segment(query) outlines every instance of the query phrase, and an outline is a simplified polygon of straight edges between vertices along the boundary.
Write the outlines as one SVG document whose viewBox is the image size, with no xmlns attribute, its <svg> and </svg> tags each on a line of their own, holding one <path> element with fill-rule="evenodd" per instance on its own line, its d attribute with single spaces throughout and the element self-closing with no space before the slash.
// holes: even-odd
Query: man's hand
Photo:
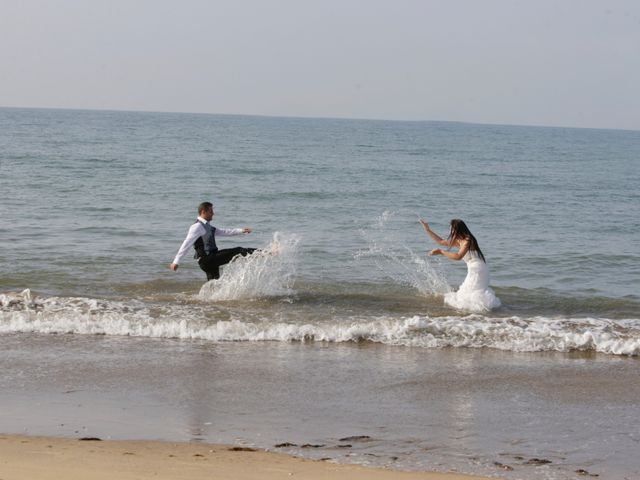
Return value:
<svg viewBox="0 0 640 480">
<path fill-rule="evenodd" d="M 177 271 L 179 265 L 174 263 L 171 263 L 169 267 L 173 272 Z"/>
</svg>

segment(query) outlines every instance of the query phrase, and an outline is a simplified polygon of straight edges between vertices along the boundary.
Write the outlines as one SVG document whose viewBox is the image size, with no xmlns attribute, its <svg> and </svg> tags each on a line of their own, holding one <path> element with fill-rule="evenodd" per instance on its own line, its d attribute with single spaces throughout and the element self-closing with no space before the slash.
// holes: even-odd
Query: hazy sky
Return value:
<svg viewBox="0 0 640 480">
<path fill-rule="evenodd" d="M 0 0 L 0 106 L 198 112 L 296 116 L 462 121 L 488 123 L 640 129 L 640 0 L 239 0 Z"/>
</svg>

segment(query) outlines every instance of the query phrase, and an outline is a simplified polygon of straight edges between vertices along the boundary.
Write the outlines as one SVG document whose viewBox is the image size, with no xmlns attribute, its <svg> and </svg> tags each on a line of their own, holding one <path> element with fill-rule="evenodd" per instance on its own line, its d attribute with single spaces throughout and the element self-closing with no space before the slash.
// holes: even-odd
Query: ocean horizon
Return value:
<svg viewBox="0 0 640 480">
<path fill-rule="evenodd" d="M 622 128 L 552 124 L 544 124 L 510 123 L 498 122 L 494 123 L 463 120 L 425 119 L 390 118 L 346 116 L 310 116 L 245 113 L 206 112 L 170 110 L 140 110 L 109 108 L 65 107 L 45 107 L 39 106 L 35 107 L 23 106 L 0 106 L 0 109 L 11 110 L 40 110 L 47 111 L 52 110 L 57 111 L 109 113 L 156 114 L 197 115 L 225 117 L 267 118 L 299 120 L 334 120 L 407 123 L 434 123 L 505 127 L 543 128 L 589 130 L 596 130 L 630 132 L 636 132 L 640 130 L 632 128 Z"/>
</svg>

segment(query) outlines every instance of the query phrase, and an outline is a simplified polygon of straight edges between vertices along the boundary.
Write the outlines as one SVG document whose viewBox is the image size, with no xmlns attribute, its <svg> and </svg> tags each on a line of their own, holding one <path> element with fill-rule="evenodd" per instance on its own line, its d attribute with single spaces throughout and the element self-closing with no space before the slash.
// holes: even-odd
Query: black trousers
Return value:
<svg viewBox="0 0 640 480">
<path fill-rule="evenodd" d="M 251 248 L 236 247 L 236 248 L 225 249 L 219 250 L 204 257 L 198 260 L 199 267 L 207 274 L 207 280 L 217 279 L 220 278 L 220 266 L 221 266 L 230 262 L 238 255 L 246 256 L 246 255 L 251 254 L 257 249 Z"/>
</svg>

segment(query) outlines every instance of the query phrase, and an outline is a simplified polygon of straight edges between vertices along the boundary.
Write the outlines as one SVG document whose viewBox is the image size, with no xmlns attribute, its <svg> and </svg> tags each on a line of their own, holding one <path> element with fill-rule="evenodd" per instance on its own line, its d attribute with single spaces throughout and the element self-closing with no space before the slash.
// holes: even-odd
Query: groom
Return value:
<svg viewBox="0 0 640 480">
<path fill-rule="evenodd" d="M 196 252 L 195 257 L 200 267 L 207 274 L 207 280 L 218 279 L 220 275 L 220 266 L 228 263 L 238 255 L 245 256 L 252 253 L 257 249 L 240 247 L 218 250 L 215 240 L 216 236 L 232 236 L 252 233 L 250 228 L 241 228 L 231 229 L 217 228 L 209 224 L 214 215 L 213 206 L 211 202 L 203 202 L 198 207 L 198 217 L 196 221 L 189 229 L 187 235 L 170 266 L 170 270 L 177 271 L 180 261 L 192 245 Z"/>
</svg>

